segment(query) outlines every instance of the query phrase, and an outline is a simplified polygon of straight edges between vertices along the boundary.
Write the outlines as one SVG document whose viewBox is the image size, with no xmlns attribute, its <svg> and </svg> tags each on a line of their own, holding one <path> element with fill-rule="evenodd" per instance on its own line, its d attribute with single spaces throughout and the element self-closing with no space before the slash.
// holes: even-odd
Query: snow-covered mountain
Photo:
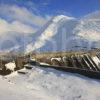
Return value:
<svg viewBox="0 0 100 100">
<path fill-rule="evenodd" d="M 7 50 L 16 51 L 21 51 L 25 50 L 26 54 L 27 52 L 36 51 L 57 51 L 74 50 L 87 49 L 96 48 L 94 47 L 100 48 L 100 13 L 99 11 L 92 13 L 85 16 L 79 19 L 73 17 L 69 17 L 64 15 L 59 15 L 54 17 L 49 21 L 38 31 L 37 32 L 30 35 L 25 35 L 24 37 L 20 34 L 11 34 L 9 35 L 10 39 L 14 40 L 14 45 L 9 44 L 9 42 L 3 43 L 5 43 L 3 48 L 5 49 L 6 46 L 6 48 Z M 1 41 L 0 43 L 2 43 L 2 38 L 0 41 Z M 9 46 L 10 48 L 11 49 L 7 49 Z M 8 39 L 3 40 L 4 41 Z M 1 47 L 0 49 L 2 49 Z"/>
<path fill-rule="evenodd" d="M 77 23 L 76 19 L 72 18 L 73 17 L 69 17 L 62 15 L 59 16 L 54 17 L 47 23 L 46 27 L 45 27 L 41 30 L 39 30 L 41 31 L 37 33 L 39 34 L 39 33 L 41 34 L 37 36 L 39 37 L 36 38 L 37 40 L 33 42 L 33 41 L 29 44 L 27 45 L 26 50 L 27 51 L 38 50 L 45 51 L 60 50 L 62 49 L 61 45 L 64 44 L 61 42 L 64 42 L 65 45 L 65 42 L 69 36 L 73 35 L 71 33 L 73 32 L 71 32 L 76 25 Z"/>
<path fill-rule="evenodd" d="M 98 16 L 100 15 L 100 12 L 96 12 L 89 14 L 80 19 L 77 19 L 75 18 L 62 15 L 57 16 L 52 18 L 47 24 L 45 28 L 42 29 L 39 34 L 41 34 L 35 39 L 38 39 L 34 42 L 32 42 L 26 46 L 26 52 L 32 51 L 32 50 L 49 51 L 55 51 L 70 50 L 87 49 L 96 48 L 94 47 L 100 48 L 100 21 Z"/>
<path fill-rule="evenodd" d="M 96 12 L 92 13 L 88 15 L 87 15 L 80 19 L 79 23 L 74 30 L 76 35 L 77 33 L 78 35 L 91 40 L 94 41 L 99 41 L 100 39 L 100 12 Z"/>
</svg>

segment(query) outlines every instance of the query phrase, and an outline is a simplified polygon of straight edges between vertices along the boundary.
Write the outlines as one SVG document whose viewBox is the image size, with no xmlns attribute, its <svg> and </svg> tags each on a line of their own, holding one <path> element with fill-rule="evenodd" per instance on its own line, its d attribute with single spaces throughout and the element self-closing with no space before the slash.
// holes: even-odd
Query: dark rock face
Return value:
<svg viewBox="0 0 100 100">
<path fill-rule="evenodd" d="M 0 75 L 7 75 L 11 73 L 12 71 L 8 69 L 7 70 L 5 66 L 1 71 L 0 69 Z"/>
</svg>

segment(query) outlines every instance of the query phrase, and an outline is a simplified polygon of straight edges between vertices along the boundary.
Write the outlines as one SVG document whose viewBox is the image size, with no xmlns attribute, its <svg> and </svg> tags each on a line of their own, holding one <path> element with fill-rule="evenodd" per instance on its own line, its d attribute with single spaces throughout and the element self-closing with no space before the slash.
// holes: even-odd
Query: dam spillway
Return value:
<svg viewBox="0 0 100 100">
<path fill-rule="evenodd" d="M 76 53 L 78 54 L 67 55 L 69 56 L 67 56 L 53 57 L 53 58 L 52 62 L 49 58 L 50 62 L 49 60 L 50 64 L 49 62 L 50 65 L 46 66 L 45 65 L 41 65 L 39 66 L 46 67 L 50 67 L 60 70 L 67 71 L 65 72 L 77 73 L 90 77 L 95 78 L 99 78 L 100 80 L 100 51 L 95 51 L 95 53 L 91 53 L 93 54 L 87 52 L 80 54 Z M 62 60 L 58 60 L 58 58 L 60 59 Z M 47 60 L 42 61 L 44 62 Z"/>
<path fill-rule="evenodd" d="M 8 61 L 14 61 L 16 65 L 16 68 L 13 70 L 15 71 L 19 70 L 27 66 L 23 66 L 26 64 L 34 65 L 41 67 L 50 68 L 54 68 L 58 70 L 62 70 L 68 72 L 74 73 L 78 73 L 89 77 L 98 78 L 100 79 L 100 51 L 94 51 L 96 52 L 92 51 L 94 52 L 82 52 L 84 53 L 77 52 L 69 54 L 70 53 L 65 54 L 67 53 L 62 54 L 61 52 L 62 55 L 57 55 L 57 52 L 55 56 L 55 54 L 45 55 L 45 58 L 43 53 L 43 55 L 37 55 L 39 56 L 33 55 L 31 56 L 36 60 L 34 61 L 33 62 L 29 56 L 17 56 L 12 59 L 4 61 L 5 60 L 0 60 L 0 72 L 2 75 L 2 71 L 5 76 L 6 74 L 4 73 L 8 71 L 6 70 L 5 65 L 5 64 L 10 62 Z M 44 65 L 42 64 L 41 66 L 41 63 L 46 63 L 49 65 Z M 28 66 L 27 67 L 28 69 Z"/>
</svg>

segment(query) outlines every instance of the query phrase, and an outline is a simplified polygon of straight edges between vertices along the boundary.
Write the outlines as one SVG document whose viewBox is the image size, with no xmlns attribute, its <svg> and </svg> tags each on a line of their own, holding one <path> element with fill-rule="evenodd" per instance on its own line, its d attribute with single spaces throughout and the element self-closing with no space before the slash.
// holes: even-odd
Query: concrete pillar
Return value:
<svg viewBox="0 0 100 100">
<path fill-rule="evenodd" d="M 23 68 L 24 66 L 24 58 L 22 57 L 18 57 L 15 59 L 16 69 L 14 70 L 18 70 Z"/>
</svg>

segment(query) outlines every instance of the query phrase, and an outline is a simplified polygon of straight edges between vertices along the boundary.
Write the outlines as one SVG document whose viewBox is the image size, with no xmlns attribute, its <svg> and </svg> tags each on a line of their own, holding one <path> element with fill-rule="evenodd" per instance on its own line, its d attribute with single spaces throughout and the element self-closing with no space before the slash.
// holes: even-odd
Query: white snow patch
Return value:
<svg viewBox="0 0 100 100">
<path fill-rule="evenodd" d="M 61 61 L 61 58 L 51 58 L 51 61 L 55 60 L 60 61 Z"/>
<path fill-rule="evenodd" d="M 14 71 L 14 69 L 16 66 L 14 62 L 10 62 L 10 63 L 5 64 L 6 68 L 11 70 Z"/>
<path fill-rule="evenodd" d="M 98 57 L 94 56 L 96 57 L 92 57 L 93 60 L 96 64 L 98 67 L 100 64 L 100 59 L 99 61 Z"/>
<path fill-rule="evenodd" d="M 42 62 L 40 62 L 40 65 L 50 65 L 50 64 Z"/>
</svg>

